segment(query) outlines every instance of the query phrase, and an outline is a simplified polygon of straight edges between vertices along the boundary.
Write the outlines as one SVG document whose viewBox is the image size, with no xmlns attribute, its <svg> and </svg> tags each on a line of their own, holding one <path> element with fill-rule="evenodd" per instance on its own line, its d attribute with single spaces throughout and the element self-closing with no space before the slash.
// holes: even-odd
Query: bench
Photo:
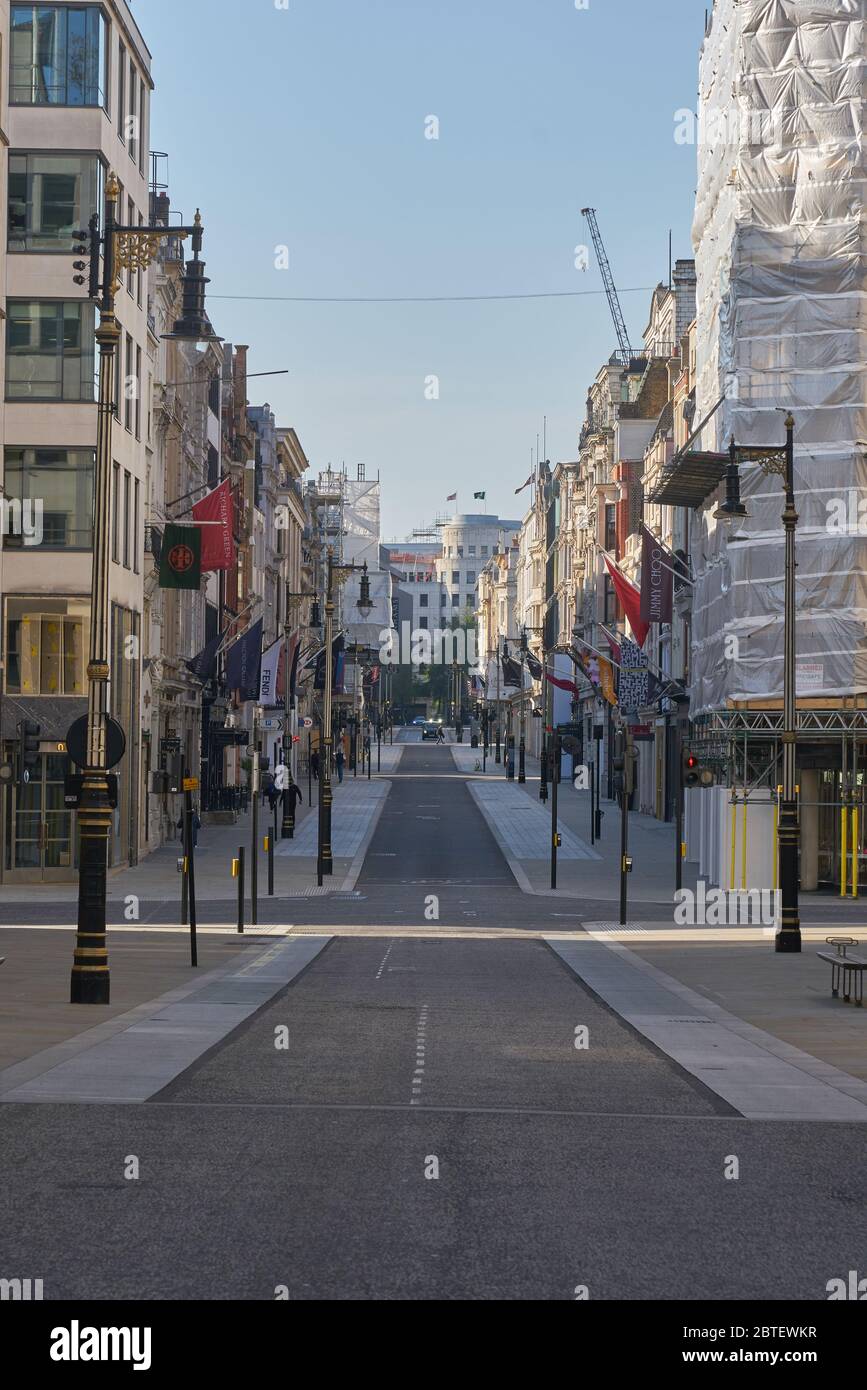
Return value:
<svg viewBox="0 0 867 1390">
<path fill-rule="evenodd" d="M 832 968 L 831 988 L 833 997 L 838 997 L 842 983 L 844 1001 L 849 1002 L 852 996 L 854 983 L 854 1002 L 856 1006 L 863 1007 L 863 975 L 867 965 L 867 960 L 860 957 L 847 955 L 847 947 L 860 945 L 859 940 L 851 937 L 832 937 L 826 938 L 826 943 L 836 948 L 834 953 L 821 951 L 817 952 L 819 958 L 831 964 Z"/>
</svg>

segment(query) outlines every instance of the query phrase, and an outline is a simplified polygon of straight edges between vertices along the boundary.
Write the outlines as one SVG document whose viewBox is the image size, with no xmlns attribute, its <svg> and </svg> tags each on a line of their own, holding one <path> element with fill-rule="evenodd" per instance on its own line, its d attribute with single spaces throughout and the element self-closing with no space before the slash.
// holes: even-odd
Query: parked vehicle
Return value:
<svg viewBox="0 0 867 1390">
<path fill-rule="evenodd" d="M 422 727 L 422 741 L 429 740 L 436 740 L 438 735 L 440 726 L 437 723 L 425 721 Z"/>
</svg>

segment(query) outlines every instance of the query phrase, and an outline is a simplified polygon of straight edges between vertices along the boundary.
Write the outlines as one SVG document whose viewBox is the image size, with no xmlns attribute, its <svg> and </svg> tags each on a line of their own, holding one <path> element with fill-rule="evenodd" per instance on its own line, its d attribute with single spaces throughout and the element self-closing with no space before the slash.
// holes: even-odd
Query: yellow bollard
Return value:
<svg viewBox="0 0 867 1390">
<path fill-rule="evenodd" d="M 773 876 L 772 883 L 773 891 L 776 892 L 778 885 L 778 870 L 779 866 L 778 857 L 779 854 L 778 837 L 779 802 L 777 797 L 774 798 L 773 821 Z"/>
<path fill-rule="evenodd" d="M 847 854 L 848 824 L 847 809 L 845 805 L 841 809 L 841 832 L 840 836 L 841 848 L 840 879 L 840 896 L 847 896 L 847 865 L 846 860 Z"/>
<path fill-rule="evenodd" d="M 852 810 L 852 869 L 851 882 L 852 886 L 851 895 L 854 900 L 859 897 L 859 810 L 855 805 Z"/>
<path fill-rule="evenodd" d="M 232 875 L 233 879 L 237 879 L 239 872 L 239 864 L 240 862 L 238 858 L 232 858 Z"/>
</svg>

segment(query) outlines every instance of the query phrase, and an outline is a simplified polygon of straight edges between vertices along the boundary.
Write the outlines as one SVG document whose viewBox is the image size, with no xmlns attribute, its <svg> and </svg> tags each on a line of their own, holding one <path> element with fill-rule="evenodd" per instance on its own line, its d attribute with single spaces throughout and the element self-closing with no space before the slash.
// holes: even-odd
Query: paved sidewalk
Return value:
<svg viewBox="0 0 867 1390">
<path fill-rule="evenodd" d="M 403 748 L 382 748 L 383 777 L 345 776 L 343 784 L 333 784 L 332 833 L 335 871 L 326 891 L 348 891 L 362 866 L 355 861 L 374 829 L 391 786 L 384 773 L 397 767 Z M 245 851 L 248 896 L 252 847 L 252 811 L 248 811 L 235 825 L 202 825 L 195 856 L 197 902 L 233 899 L 237 891 L 231 864 L 242 845 Z M 177 868 L 182 849 L 179 839 L 149 854 L 137 866 L 110 873 L 107 888 L 107 902 L 122 905 L 132 896 L 149 903 L 171 904 L 175 920 L 181 894 L 181 878 Z M 293 841 L 275 839 L 275 896 L 282 897 L 306 894 L 316 885 L 317 783 L 313 785 L 313 806 L 308 808 L 306 782 L 304 803 L 296 813 L 296 831 Z M 0 905 L 38 902 L 53 903 L 77 901 L 78 882 L 1 886 Z M 267 856 L 264 850 L 264 838 L 273 832 L 274 820 L 268 804 L 260 800 L 258 810 L 258 867 L 260 895 L 267 881 Z M 373 765 L 375 770 L 377 753 L 374 746 Z"/>
<path fill-rule="evenodd" d="M 526 784 L 504 778 L 505 764 L 496 764 L 492 753 L 484 771 L 476 771 L 476 761 L 482 762 L 481 751 L 455 744 L 451 750 L 456 766 L 468 775 L 477 800 L 525 892 L 550 894 L 551 800 L 543 804 L 539 798 L 539 761 L 526 758 Z M 613 915 L 616 919 L 619 899 L 620 855 L 620 808 L 613 802 L 602 801 L 603 818 L 602 839 L 590 844 L 590 793 L 576 790 L 570 781 L 564 779 L 558 788 L 558 827 L 565 844 L 558 854 L 558 896 L 587 900 L 610 899 Z M 673 912 L 675 849 L 674 826 L 631 812 L 629 824 L 629 850 L 635 866 L 629 880 L 629 903 L 658 904 Z M 521 805 L 520 798 L 534 808 L 533 823 L 547 831 L 524 836 L 518 833 L 515 817 L 521 814 L 509 809 Z M 697 879 L 697 865 L 683 863 L 683 887 L 695 889 Z M 495 794 L 488 788 L 493 786 L 503 789 Z"/>
</svg>

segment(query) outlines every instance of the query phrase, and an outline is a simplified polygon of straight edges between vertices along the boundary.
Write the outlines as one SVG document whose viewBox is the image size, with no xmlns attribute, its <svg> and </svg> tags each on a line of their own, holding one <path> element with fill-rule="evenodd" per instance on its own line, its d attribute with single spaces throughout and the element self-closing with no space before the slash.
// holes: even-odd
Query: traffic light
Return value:
<svg viewBox="0 0 867 1390">
<path fill-rule="evenodd" d="M 621 729 L 616 732 L 612 761 L 614 790 L 616 798 L 622 796 L 625 792 L 627 796 L 631 795 L 633 788 L 633 778 L 634 756 L 631 737 L 627 731 Z"/>
<path fill-rule="evenodd" d="M 73 267 L 77 273 L 73 278 L 75 285 L 82 286 L 88 283 L 88 297 L 92 300 L 99 299 L 99 281 L 101 240 L 99 228 L 99 214 L 94 214 L 91 218 L 88 228 L 73 233 L 78 243 L 72 248 L 75 255 L 90 257 L 87 261 L 79 260 L 73 263 Z M 84 271 L 90 271 L 86 280 Z"/>
<path fill-rule="evenodd" d="M 33 720 L 21 720 L 18 726 L 19 738 L 19 777 L 21 785 L 25 786 L 30 782 L 32 773 L 39 763 L 40 751 L 39 745 L 41 730 L 41 726 Z"/>
<path fill-rule="evenodd" d="M 682 754 L 682 784 L 685 789 L 712 786 L 715 780 L 713 770 L 709 767 L 702 764 L 697 756 L 689 747 L 684 747 Z"/>
</svg>

